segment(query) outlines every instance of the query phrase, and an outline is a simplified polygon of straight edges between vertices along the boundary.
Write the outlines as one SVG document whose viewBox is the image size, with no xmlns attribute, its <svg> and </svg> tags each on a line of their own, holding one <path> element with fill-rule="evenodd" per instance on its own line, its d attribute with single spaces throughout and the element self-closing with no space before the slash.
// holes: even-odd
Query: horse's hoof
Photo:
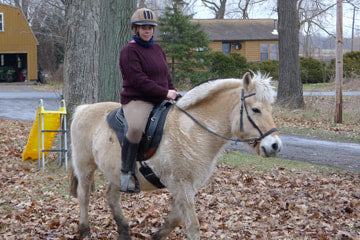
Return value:
<svg viewBox="0 0 360 240">
<path fill-rule="evenodd" d="M 120 233 L 118 237 L 118 240 L 131 240 L 131 237 L 129 231 L 124 231 Z"/>
<path fill-rule="evenodd" d="M 91 236 L 90 231 L 90 227 L 85 225 L 79 225 L 79 231 L 81 239 L 88 237 L 90 238 Z"/>
</svg>

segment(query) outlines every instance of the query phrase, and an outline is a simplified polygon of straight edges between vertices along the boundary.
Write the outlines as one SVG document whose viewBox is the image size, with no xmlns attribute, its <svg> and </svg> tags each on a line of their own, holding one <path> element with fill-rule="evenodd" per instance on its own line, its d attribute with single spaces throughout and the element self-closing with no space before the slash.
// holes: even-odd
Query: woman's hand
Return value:
<svg viewBox="0 0 360 240">
<path fill-rule="evenodd" d="M 168 90 L 167 97 L 169 100 L 175 100 L 177 98 L 178 94 L 176 90 Z"/>
</svg>

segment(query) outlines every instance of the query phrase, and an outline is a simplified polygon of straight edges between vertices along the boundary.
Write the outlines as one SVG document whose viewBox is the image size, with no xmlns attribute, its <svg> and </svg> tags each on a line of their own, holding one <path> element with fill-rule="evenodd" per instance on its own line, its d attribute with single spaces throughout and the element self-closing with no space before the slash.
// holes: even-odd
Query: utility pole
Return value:
<svg viewBox="0 0 360 240">
<path fill-rule="evenodd" d="M 353 15 L 352 30 L 352 35 L 351 48 L 351 52 L 355 51 L 354 50 L 354 32 L 355 20 L 355 16 L 356 8 L 357 7 L 353 6 L 354 7 L 353 11 Z"/>
<path fill-rule="evenodd" d="M 335 123 L 342 123 L 342 107 L 343 103 L 342 94 L 343 72 L 343 11 L 342 0 L 337 0 L 337 7 L 336 30 L 336 76 L 335 85 L 336 89 L 335 110 L 335 115 L 334 119 Z"/>
</svg>

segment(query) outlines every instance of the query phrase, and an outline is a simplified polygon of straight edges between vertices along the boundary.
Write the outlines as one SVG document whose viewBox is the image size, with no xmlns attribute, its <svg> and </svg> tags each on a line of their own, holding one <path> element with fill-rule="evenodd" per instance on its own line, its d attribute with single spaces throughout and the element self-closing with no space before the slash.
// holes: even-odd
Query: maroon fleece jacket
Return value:
<svg viewBox="0 0 360 240">
<path fill-rule="evenodd" d="M 126 104 L 133 100 L 141 100 L 154 103 L 159 103 L 166 99 L 168 90 L 171 89 L 175 89 L 168 68 L 165 55 L 160 45 L 154 43 L 151 47 L 146 48 L 134 42 L 131 42 L 124 47 L 121 52 L 119 64 L 123 79 L 123 89 L 121 93 L 121 103 Z"/>
</svg>

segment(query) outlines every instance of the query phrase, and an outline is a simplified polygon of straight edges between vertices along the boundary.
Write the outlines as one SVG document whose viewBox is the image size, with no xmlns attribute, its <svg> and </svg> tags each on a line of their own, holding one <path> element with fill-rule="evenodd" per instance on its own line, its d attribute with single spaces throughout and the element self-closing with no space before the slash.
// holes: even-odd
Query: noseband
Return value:
<svg viewBox="0 0 360 240">
<path fill-rule="evenodd" d="M 278 131 L 276 128 L 274 128 L 264 133 L 259 128 L 249 115 L 246 103 L 246 98 L 256 95 L 256 93 L 253 93 L 245 96 L 245 92 L 243 88 L 241 94 L 241 98 L 240 119 L 240 132 L 244 132 L 243 125 L 243 111 L 244 107 L 247 117 L 249 121 L 253 126 L 253 127 L 257 129 L 260 135 L 259 137 L 253 138 L 243 139 L 237 138 L 235 139 L 226 137 L 218 134 L 209 129 L 202 124 L 186 111 L 180 107 L 175 104 L 175 105 L 178 109 L 184 113 L 197 124 L 204 129 L 212 134 L 221 138 L 229 141 L 242 142 L 249 142 L 249 144 L 254 144 L 255 147 L 262 139 L 271 134 Z"/>
</svg>

